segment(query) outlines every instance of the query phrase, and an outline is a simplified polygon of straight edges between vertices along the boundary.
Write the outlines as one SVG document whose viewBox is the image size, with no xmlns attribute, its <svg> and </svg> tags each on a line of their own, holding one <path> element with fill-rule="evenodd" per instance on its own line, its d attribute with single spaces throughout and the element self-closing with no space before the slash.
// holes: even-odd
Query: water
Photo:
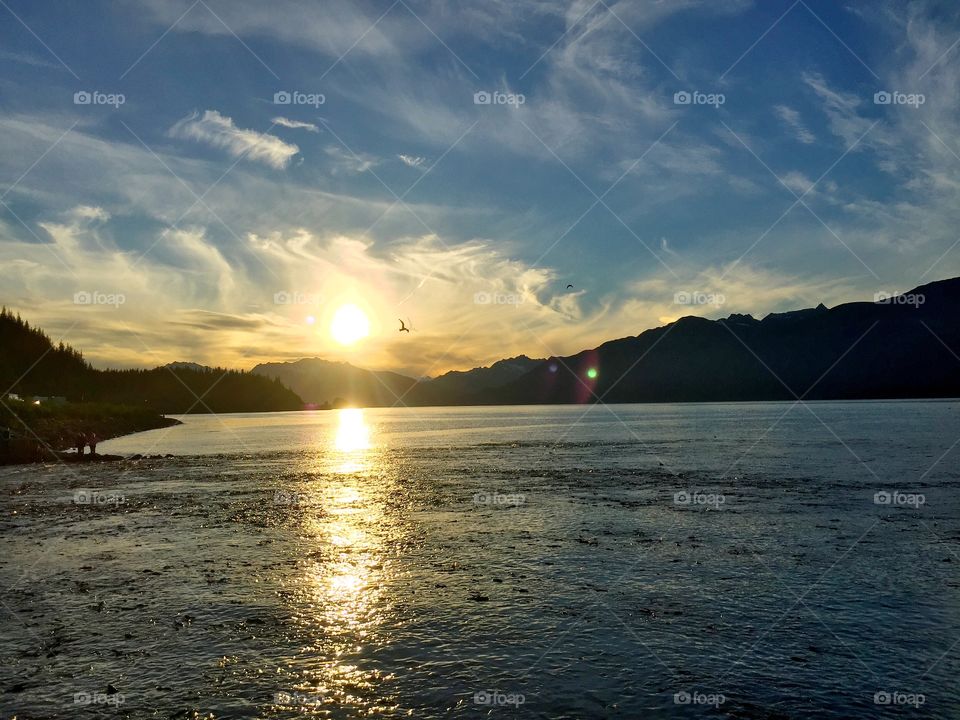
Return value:
<svg viewBox="0 0 960 720">
<path fill-rule="evenodd" d="M 107 465 L 0 468 L 0 709 L 21 718 L 86 717 L 171 718 L 416 717 L 653 718 L 958 717 L 960 656 L 960 475 L 957 463 L 960 416 L 956 402 L 866 402 L 500 408 L 390 409 L 186 418 L 184 425 L 102 443 L 102 453 L 176 455 Z"/>
</svg>

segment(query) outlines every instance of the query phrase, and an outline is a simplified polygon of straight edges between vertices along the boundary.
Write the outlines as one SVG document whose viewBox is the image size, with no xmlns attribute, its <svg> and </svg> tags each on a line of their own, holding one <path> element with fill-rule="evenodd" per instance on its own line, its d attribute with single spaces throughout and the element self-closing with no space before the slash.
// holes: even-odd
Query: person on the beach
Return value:
<svg viewBox="0 0 960 720">
<path fill-rule="evenodd" d="M 87 435 L 87 443 L 89 446 L 91 451 L 91 455 L 96 455 L 96 446 L 99 440 L 97 434 L 94 432 L 92 432 Z"/>
<path fill-rule="evenodd" d="M 78 457 L 84 455 L 84 448 L 86 444 L 86 437 L 82 432 L 78 432 L 75 439 L 75 445 L 77 452 Z"/>
</svg>

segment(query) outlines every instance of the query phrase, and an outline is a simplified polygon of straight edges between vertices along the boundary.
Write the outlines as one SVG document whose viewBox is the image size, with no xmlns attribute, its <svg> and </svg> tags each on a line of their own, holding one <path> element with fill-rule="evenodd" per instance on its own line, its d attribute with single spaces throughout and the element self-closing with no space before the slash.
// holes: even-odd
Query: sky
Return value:
<svg viewBox="0 0 960 720">
<path fill-rule="evenodd" d="M 319 357 L 427 377 L 524 353 L 533 357 L 569 354 L 690 315 L 715 318 L 866 300 L 960 274 L 960 6 L 952 2 L 681 0 L 308 1 L 304 0 L 130 0 L 74 3 L 0 0 L 0 301 L 78 349 L 97 367 L 149 367 L 180 360 L 248 369 L 259 362 Z M 370 336 L 346 347 L 328 332 L 335 311 L 356 304 L 370 321 Z"/>
</svg>

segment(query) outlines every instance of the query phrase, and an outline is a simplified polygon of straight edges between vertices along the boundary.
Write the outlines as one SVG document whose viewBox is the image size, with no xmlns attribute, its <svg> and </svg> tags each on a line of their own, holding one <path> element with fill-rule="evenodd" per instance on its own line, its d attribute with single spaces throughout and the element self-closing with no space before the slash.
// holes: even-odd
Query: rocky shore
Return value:
<svg viewBox="0 0 960 720">
<path fill-rule="evenodd" d="M 74 462 L 91 462 L 117 460 L 119 456 L 86 453 L 80 457 L 74 449 L 80 436 L 95 436 L 100 442 L 123 435 L 180 424 L 180 421 L 143 408 L 97 403 L 71 403 L 59 405 L 35 405 L 6 399 L 0 406 L 0 465 L 55 461 Z"/>
</svg>

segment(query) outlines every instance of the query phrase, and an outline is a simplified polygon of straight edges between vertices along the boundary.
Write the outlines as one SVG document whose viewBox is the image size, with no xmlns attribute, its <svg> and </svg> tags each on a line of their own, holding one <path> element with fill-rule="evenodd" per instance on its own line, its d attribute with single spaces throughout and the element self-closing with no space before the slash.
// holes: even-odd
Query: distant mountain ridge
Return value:
<svg viewBox="0 0 960 720">
<path fill-rule="evenodd" d="M 344 362 L 333 362 L 317 358 L 308 358 L 295 361 L 258 364 L 250 372 L 279 380 L 296 392 L 310 404 L 379 406 L 424 405 L 458 405 L 463 399 L 503 385 L 522 376 L 544 361 L 522 356 L 501 360 L 488 367 L 480 367 L 467 371 L 451 371 L 432 379 L 418 380 L 395 372 L 366 370 Z"/>
<path fill-rule="evenodd" d="M 373 372 L 342 363 L 330 363 L 317 359 L 259 365 L 252 372 L 274 376 L 313 402 L 331 401 L 338 396 L 345 402 L 368 406 L 593 403 L 717 401 L 960 397 L 960 278 L 930 283 L 884 301 L 850 303 L 768 314 L 761 321 L 747 314 L 734 314 L 716 321 L 690 315 L 638 335 L 613 340 L 569 356 L 537 360 L 522 355 L 468 371 L 452 371 L 433 379 L 419 381 L 396 373 Z"/>
<path fill-rule="evenodd" d="M 618 339 L 567 357 L 551 358 L 527 374 L 472 401 L 499 404 L 607 402 L 611 403 L 709 401 L 960 397 L 960 278 L 927 284 L 883 302 L 858 302 L 769 315 L 759 321 L 748 315 L 732 315 L 719 321 L 689 316 L 637 336 Z"/>
<path fill-rule="evenodd" d="M 308 404 L 379 406 L 391 406 L 398 403 L 396 399 L 402 397 L 418 382 L 414 379 L 394 372 L 365 370 L 344 362 L 334 362 L 316 358 L 307 358 L 294 361 L 257 364 L 250 373 L 278 380 L 292 389 Z"/>
<path fill-rule="evenodd" d="M 857 302 L 769 314 L 760 321 L 744 313 L 717 320 L 688 316 L 638 335 L 612 340 L 569 356 L 535 359 L 522 355 L 466 371 L 452 371 L 432 379 L 418 380 L 395 372 L 374 371 L 317 358 L 259 364 L 251 372 L 231 371 L 180 361 L 149 370 L 95 370 L 79 352 L 61 343 L 55 347 L 45 334 L 5 309 L 0 314 L 0 381 L 19 394 L 65 396 L 72 401 L 92 401 L 136 405 L 164 413 L 293 410 L 334 405 L 387 406 L 660 402 L 960 397 L 960 277 L 931 283 L 880 302 Z"/>
<path fill-rule="evenodd" d="M 184 369 L 205 372 L 214 369 L 208 366 L 193 362 L 176 361 L 168 363 L 162 367 L 174 370 L 182 370 Z"/>
<path fill-rule="evenodd" d="M 519 378 L 529 372 L 542 363 L 543 359 L 531 359 L 524 355 L 498 361 L 487 367 L 478 367 L 468 371 L 451 371 L 433 379 L 419 382 L 413 389 L 408 404 L 425 405 L 449 405 L 456 404 L 465 397 L 480 394 Z"/>
</svg>

